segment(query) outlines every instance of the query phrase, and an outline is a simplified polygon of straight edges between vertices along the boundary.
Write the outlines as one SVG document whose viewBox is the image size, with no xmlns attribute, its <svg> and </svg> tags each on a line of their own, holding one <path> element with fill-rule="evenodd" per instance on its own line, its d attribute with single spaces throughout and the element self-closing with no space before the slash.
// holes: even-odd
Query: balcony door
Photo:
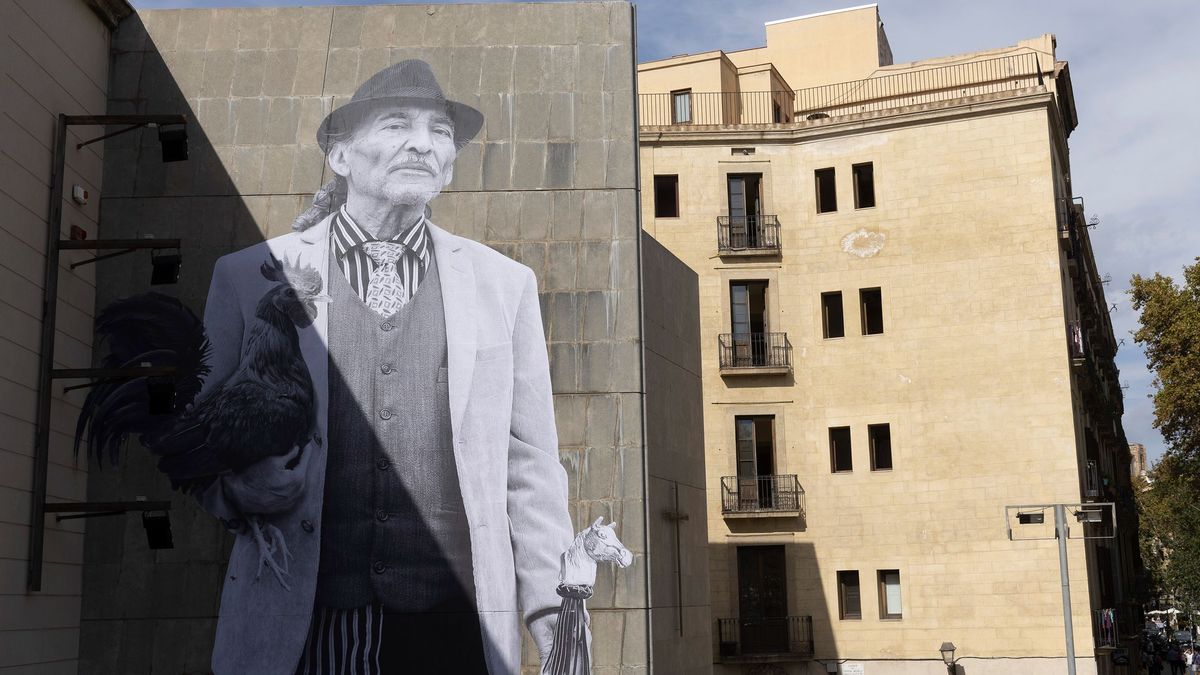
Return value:
<svg viewBox="0 0 1200 675">
<path fill-rule="evenodd" d="M 768 345 L 767 334 L 768 330 L 766 313 L 767 291 L 767 281 L 746 281 L 731 283 L 731 325 L 733 356 L 732 362 L 735 367 L 767 366 Z"/>
<path fill-rule="evenodd" d="M 774 416 L 747 416 L 735 418 L 739 510 L 747 511 L 762 510 L 775 508 L 777 495 L 774 458 L 775 453 Z"/>
<path fill-rule="evenodd" d="M 785 546 L 748 546 L 738 547 L 739 618 L 742 653 L 786 653 L 789 647 L 787 617 L 787 594 Z"/>
<path fill-rule="evenodd" d="M 727 180 L 729 224 L 729 247 L 736 249 L 761 247 L 762 235 L 762 225 L 760 216 L 762 212 L 761 183 L 762 174 L 729 174 Z"/>
</svg>

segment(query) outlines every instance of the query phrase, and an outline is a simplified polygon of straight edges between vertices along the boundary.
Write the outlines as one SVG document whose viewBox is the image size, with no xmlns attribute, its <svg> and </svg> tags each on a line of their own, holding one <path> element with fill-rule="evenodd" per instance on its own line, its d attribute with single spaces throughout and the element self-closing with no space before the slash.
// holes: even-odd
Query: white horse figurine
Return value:
<svg viewBox="0 0 1200 675">
<path fill-rule="evenodd" d="M 633 555 L 616 537 L 613 523 L 604 526 L 603 517 L 599 517 L 589 527 L 578 534 L 570 547 L 561 557 L 560 582 L 556 591 L 562 598 L 551 652 L 543 665 L 542 675 L 590 675 L 591 671 L 585 608 L 585 601 L 592 596 L 597 572 L 597 562 L 611 562 L 624 569 L 633 563 Z"/>
</svg>

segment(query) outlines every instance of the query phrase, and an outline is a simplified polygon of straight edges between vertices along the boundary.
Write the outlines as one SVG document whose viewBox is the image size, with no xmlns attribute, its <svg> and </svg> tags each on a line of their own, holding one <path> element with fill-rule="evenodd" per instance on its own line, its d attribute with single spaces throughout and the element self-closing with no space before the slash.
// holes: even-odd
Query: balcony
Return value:
<svg viewBox="0 0 1200 675">
<path fill-rule="evenodd" d="M 721 478 L 722 496 L 722 513 L 725 518 L 768 517 L 802 517 L 804 510 L 804 490 L 799 484 L 797 475 L 761 475 L 752 477 L 725 476 Z"/>
<path fill-rule="evenodd" d="M 779 255 L 781 251 L 780 230 L 777 216 L 760 214 L 743 216 L 718 216 L 718 250 L 720 255 L 759 256 L 768 256 Z"/>
<path fill-rule="evenodd" d="M 792 349 L 786 333 L 733 333 L 719 335 L 719 356 L 720 374 L 725 375 L 764 375 L 787 374 L 792 372 L 791 357 Z"/>
<path fill-rule="evenodd" d="M 1087 355 L 1086 351 L 1083 331 L 1079 320 L 1067 321 L 1067 333 L 1070 355 L 1073 365 L 1083 365 Z"/>
<path fill-rule="evenodd" d="M 747 91 L 640 93 L 638 103 L 639 125 L 643 127 L 682 126 L 715 126 L 822 123 L 832 118 L 947 102 L 982 95 L 1010 95 L 1046 84 L 1037 53 L 1028 52 L 984 60 L 909 71 L 791 91 Z"/>
<path fill-rule="evenodd" d="M 717 620 L 717 663 L 752 663 L 796 661 L 811 658 L 814 652 L 812 621 L 810 616 L 788 616 L 784 617 L 751 619 L 723 618 Z"/>
<path fill-rule="evenodd" d="M 1097 463 L 1095 460 L 1088 460 L 1084 472 L 1084 497 L 1088 499 L 1100 498 L 1102 495 L 1102 484 Z"/>
<path fill-rule="evenodd" d="M 1097 647 L 1121 647 L 1118 616 L 1118 611 L 1114 608 L 1093 610 Z"/>
</svg>

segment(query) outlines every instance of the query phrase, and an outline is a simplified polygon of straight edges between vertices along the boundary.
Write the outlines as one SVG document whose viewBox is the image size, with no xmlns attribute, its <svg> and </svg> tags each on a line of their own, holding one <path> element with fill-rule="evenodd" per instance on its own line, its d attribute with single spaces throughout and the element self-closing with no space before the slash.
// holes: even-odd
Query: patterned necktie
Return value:
<svg viewBox="0 0 1200 675">
<path fill-rule="evenodd" d="M 366 303 L 369 308 L 384 318 L 391 316 L 412 298 L 412 289 L 406 287 L 397 271 L 397 261 L 403 256 L 410 253 L 408 248 L 401 244 L 393 242 L 371 241 L 361 244 L 364 251 L 376 265 L 370 275 Z"/>
</svg>

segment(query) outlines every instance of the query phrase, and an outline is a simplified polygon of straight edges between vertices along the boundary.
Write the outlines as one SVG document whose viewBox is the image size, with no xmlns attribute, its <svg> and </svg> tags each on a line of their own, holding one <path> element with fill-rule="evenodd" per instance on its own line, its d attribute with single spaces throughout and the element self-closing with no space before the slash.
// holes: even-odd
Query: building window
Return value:
<svg viewBox="0 0 1200 675">
<path fill-rule="evenodd" d="M 692 109 L 691 105 L 692 99 L 690 88 L 671 92 L 672 102 L 672 124 L 684 124 L 692 122 Z"/>
<path fill-rule="evenodd" d="M 768 337 L 766 303 L 767 281 L 739 281 L 730 283 L 730 294 L 732 358 L 731 363 L 734 367 L 756 367 L 769 365 L 770 350 Z"/>
<path fill-rule="evenodd" d="M 852 168 L 854 185 L 855 205 L 856 209 L 875 207 L 875 195 L 872 163 L 853 164 Z"/>
<path fill-rule="evenodd" d="M 774 426 L 775 416 L 736 416 L 735 422 L 738 492 L 738 509 L 748 511 L 773 509 L 776 505 L 777 490 L 774 483 L 775 465 Z"/>
<path fill-rule="evenodd" d="M 851 571 L 837 571 L 839 610 L 839 618 L 843 620 L 858 620 L 862 619 L 861 610 L 861 598 L 859 573 L 856 569 Z"/>
<path fill-rule="evenodd" d="M 900 570 L 878 570 L 880 614 L 880 619 L 902 619 L 902 609 L 900 579 Z"/>
<path fill-rule="evenodd" d="M 842 298 L 841 291 L 821 293 L 821 300 L 823 337 L 827 339 L 845 337 Z"/>
<path fill-rule="evenodd" d="M 654 175 L 654 202 L 656 218 L 679 218 L 678 189 L 678 175 Z"/>
<path fill-rule="evenodd" d="M 890 424 L 868 424 L 868 436 L 870 449 L 871 467 L 872 471 L 889 470 L 893 469 L 892 462 L 891 442 L 890 435 Z"/>
<path fill-rule="evenodd" d="M 847 472 L 852 471 L 852 459 L 850 427 L 837 427 L 829 429 L 829 435 L 831 466 L 833 472 Z"/>
<path fill-rule="evenodd" d="M 837 209 L 837 203 L 835 181 L 835 171 L 833 167 L 815 170 L 815 174 L 817 209 L 817 213 L 835 212 Z"/>
<path fill-rule="evenodd" d="M 862 335 L 883 334 L 882 297 L 880 288 L 860 289 L 861 323 Z"/>
</svg>

